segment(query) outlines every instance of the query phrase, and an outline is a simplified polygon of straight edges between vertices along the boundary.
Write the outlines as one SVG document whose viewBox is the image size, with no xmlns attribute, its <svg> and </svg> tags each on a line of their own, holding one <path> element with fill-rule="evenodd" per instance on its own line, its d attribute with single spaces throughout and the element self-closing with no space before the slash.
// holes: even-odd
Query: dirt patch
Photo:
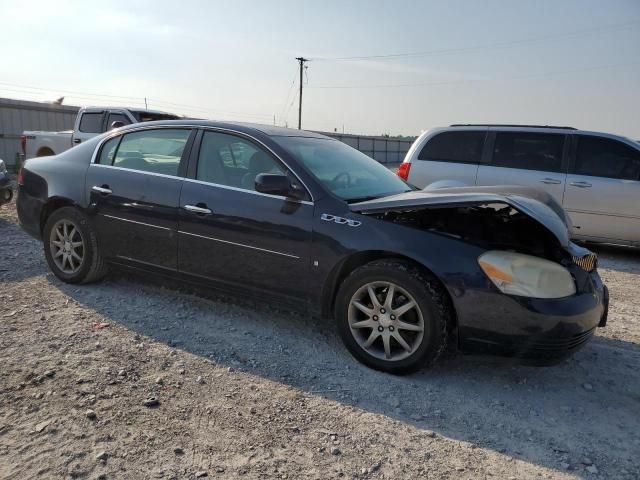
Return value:
<svg viewBox="0 0 640 480">
<path fill-rule="evenodd" d="M 640 253 L 631 250 L 600 248 L 601 272 L 611 291 L 610 323 L 577 355 L 555 368 L 526 368 L 508 360 L 485 357 L 457 357 L 446 359 L 433 369 L 406 377 L 395 377 L 366 369 L 346 353 L 329 322 L 203 291 L 197 295 L 136 276 L 114 274 L 98 285 L 66 286 L 47 271 L 40 244 L 20 231 L 13 204 L 0 207 L 0 478 L 204 478 L 416 478 L 640 478 L 640 299 Z"/>
</svg>

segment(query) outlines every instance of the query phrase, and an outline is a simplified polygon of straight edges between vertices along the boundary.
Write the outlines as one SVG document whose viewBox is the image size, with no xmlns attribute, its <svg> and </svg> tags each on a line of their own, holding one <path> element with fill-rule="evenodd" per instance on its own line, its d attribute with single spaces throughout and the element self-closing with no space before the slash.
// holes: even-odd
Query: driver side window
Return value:
<svg viewBox="0 0 640 480">
<path fill-rule="evenodd" d="M 255 177 L 261 173 L 287 173 L 273 156 L 251 142 L 240 137 L 223 133 L 207 131 L 203 135 L 197 165 L 196 179 L 216 184 L 249 190 L 255 190 Z"/>
</svg>

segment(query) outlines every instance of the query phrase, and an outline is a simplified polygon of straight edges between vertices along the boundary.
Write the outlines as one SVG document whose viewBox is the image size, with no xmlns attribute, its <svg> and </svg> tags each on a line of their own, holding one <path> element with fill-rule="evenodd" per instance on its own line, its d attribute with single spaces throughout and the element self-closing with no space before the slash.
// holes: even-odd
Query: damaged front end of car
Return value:
<svg viewBox="0 0 640 480">
<path fill-rule="evenodd" d="M 569 241 L 570 220 L 560 205 L 549 195 L 544 192 L 524 187 L 509 186 L 505 187 L 469 187 L 449 188 L 430 191 L 416 191 L 350 205 L 353 211 L 405 226 L 453 237 L 489 250 L 507 250 L 547 259 L 562 264 L 575 263 L 587 271 L 596 269 L 596 255 Z"/>
<path fill-rule="evenodd" d="M 571 242 L 569 238 L 569 220 L 561 206 L 547 193 L 523 187 L 461 187 L 426 191 L 415 191 L 351 205 L 352 211 L 406 227 L 452 238 L 480 248 L 476 273 L 461 280 L 456 277 L 452 295 L 459 320 L 459 333 L 463 343 L 515 356 L 557 359 L 575 350 L 588 340 L 597 326 L 604 326 L 607 318 L 608 293 L 597 272 L 597 256 L 590 251 Z"/>
</svg>

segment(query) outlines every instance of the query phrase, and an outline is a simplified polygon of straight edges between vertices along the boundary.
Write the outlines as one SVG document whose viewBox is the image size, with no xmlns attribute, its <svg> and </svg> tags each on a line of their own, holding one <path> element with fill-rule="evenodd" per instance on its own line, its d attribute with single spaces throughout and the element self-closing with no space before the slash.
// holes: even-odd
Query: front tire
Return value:
<svg viewBox="0 0 640 480">
<path fill-rule="evenodd" d="M 432 275 L 407 261 L 389 259 L 371 262 L 354 270 L 342 283 L 335 301 L 335 316 L 340 335 L 346 347 L 355 358 L 371 368 L 395 374 L 405 374 L 433 364 L 445 349 L 447 344 L 447 327 L 452 317 L 450 302 L 445 290 Z"/>
<path fill-rule="evenodd" d="M 53 212 L 47 220 L 43 233 L 43 243 L 46 260 L 53 273 L 64 282 L 73 284 L 82 283 L 87 283 L 98 280 L 105 276 L 107 272 L 107 267 L 100 253 L 96 236 L 86 216 L 73 207 L 63 207 Z"/>
</svg>

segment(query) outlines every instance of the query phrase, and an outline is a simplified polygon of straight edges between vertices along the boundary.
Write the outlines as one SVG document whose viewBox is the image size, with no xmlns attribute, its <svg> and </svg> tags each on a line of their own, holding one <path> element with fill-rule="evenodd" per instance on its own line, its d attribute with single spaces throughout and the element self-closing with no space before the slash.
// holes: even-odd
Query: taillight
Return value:
<svg viewBox="0 0 640 480">
<path fill-rule="evenodd" d="M 411 165 L 411 163 L 405 162 L 403 162 L 399 167 L 396 172 L 397 176 L 406 181 L 408 181 L 409 173 Z"/>
<path fill-rule="evenodd" d="M 23 155 L 26 155 L 26 147 L 27 139 L 26 135 L 21 135 L 20 138 L 20 142 Z"/>
<path fill-rule="evenodd" d="M 23 167 L 20 167 L 18 171 L 17 178 L 17 183 L 20 185 L 24 185 L 24 181 L 23 183 L 24 178 Z"/>
</svg>

